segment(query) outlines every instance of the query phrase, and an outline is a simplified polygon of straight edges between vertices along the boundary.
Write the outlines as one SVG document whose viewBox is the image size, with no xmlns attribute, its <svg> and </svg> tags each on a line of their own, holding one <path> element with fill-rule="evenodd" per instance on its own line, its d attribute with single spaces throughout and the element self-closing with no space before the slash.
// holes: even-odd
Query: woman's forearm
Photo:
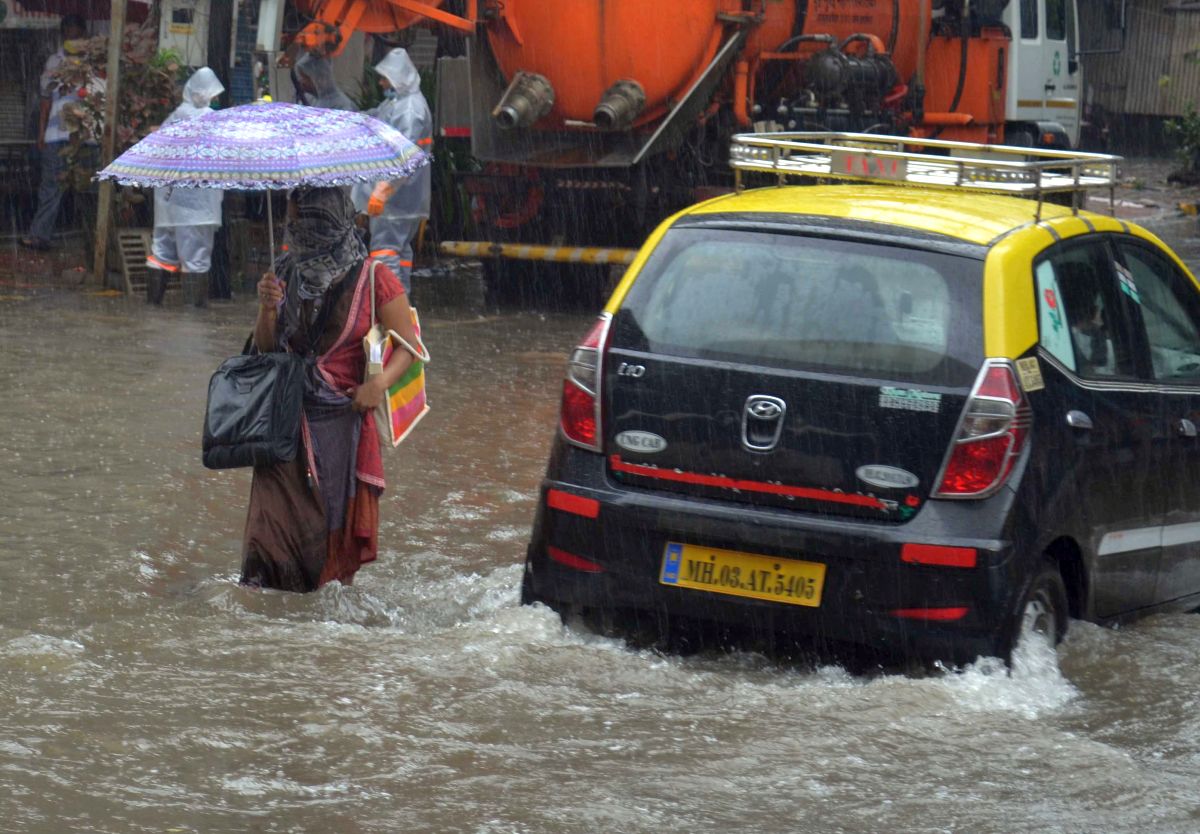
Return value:
<svg viewBox="0 0 1200 834">
<path fill-rule="evenodd" d="M 264 352 L 274 351 L 276 347 L 275 335 L 278 313 L 276 309 L 260 305 L 253 333 L 254 342 L 259 351 Z"/>
<path fill-rule="evenodd" d="M 414 357 L 401 345 L 393 345 L 393 351 L 383 371 L 377 375 L 383 385 L 384 392 L 397 382 L 411 366 Z"/>
<path fill-rule="evenodd" d="M 400 296 L 382 307 L 379 312 L 380 324 L 387 330 L 395 331 L 411 345 L 419 348 L 417 337 L 413 323 L 412 312 L 406 297 Z M 414 357 L 405 347 L 393 340 L 393 352 L 382 373 L 378 375 L 385 384 L 384 391 L 402 377 L 412 363 Z"/>
</svg>

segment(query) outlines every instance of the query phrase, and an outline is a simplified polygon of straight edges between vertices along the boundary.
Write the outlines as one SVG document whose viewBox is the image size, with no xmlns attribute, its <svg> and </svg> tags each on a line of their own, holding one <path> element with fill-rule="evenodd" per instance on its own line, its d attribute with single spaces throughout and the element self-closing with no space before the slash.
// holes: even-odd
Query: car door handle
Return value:
<svg viewBox="0 0 1200 834">
<path fill-rule="evenodd" d="M 1079 410 L 1070 410 L 1066 416 L 1066 422 L 1071 428 L 1079 430 L 1092 430 L 1094 425 L 1090 417 L 1085 413 Z"/>
<path fill-rule="evenodd" d="M 1197 437 L 1197 427 L 1195 423 L 1189 419 L 1182 418 L 1177 421 L 1176 427 L 1179 435 L 1183 437 L 1193 438 Z"/>
</svg>

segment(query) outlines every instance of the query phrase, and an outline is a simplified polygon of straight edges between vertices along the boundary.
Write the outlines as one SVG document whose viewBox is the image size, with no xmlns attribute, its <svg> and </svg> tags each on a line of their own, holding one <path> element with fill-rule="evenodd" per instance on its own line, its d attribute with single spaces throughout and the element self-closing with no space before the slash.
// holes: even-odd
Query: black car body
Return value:
<svg viewBox="0 0 1200 834">
<path fill-rule="evenodd" d="M 895 656 L 963 662 L 978 656 L 1008 657 L 1023 630 L 1062 639 L 1069 617 L 1106 621 L 1200 604 L 1200 287 L 1175 256 L 1151 234 L 1118 220 L 1013 198 L 879 186 L 784 186 L 716 198 L 671 218 L 649 239 L 604 313 L 572 356 L 564 385 L 562 414 L 528 551 L 522 598 L 566 610 L 626 611 L 667 626 L 675 617 L 748 626 L 824 646 L 851 646 Z"/>
</svg>

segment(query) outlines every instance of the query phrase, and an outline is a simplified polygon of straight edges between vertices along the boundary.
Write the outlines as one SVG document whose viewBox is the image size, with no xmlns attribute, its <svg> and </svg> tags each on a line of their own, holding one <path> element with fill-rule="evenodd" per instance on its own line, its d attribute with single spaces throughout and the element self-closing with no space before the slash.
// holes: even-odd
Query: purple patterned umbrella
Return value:
<svg viewBox="0 0 1200 834">
<path fill-rule="evenodd" d="M 111 179 L 121 184 L 140 187 L 196 187 L 230 189 L 286 189 L 302 186 L 336 186 L 406 177 L 429 162 L 429 156 L 394 128 L 365 114 L 282 103 L 246 104 L 170 123 L 136 143 L 97 175 L 98 179 Z"/>
<path fill-rule="evenodd" d="M 406 177 L 430 162 L 430 157 L 396 129 L 366 114 L 283 103 L 254 103 L 206 113 L 194 119 L 181 119 L 168 124 L 138 142 L 96 175 L 98 179 L 111 179 L 122 185 L 141 187 L 192 187 L 247 190 L 288 189 L 303 186 L 338 186 Z M 274 228 L 269 228 L 272 253 Z"/>
</svg>

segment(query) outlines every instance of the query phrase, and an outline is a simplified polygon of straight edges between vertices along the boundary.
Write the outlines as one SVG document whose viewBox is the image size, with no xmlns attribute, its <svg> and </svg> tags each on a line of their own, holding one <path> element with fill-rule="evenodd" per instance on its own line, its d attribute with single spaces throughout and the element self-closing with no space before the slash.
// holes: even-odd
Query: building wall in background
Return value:
<svg viewBox="0 0 1200 834">
<path fill-rule="evenodd" d="M 1085 103 L 1093 108 L 1098 107 L 1109 113 L 1161 117 L 1179 116 L 1187 111 L 1190 104 L 1200 108 L 1200 4 L 1159 0 L 1129 0 L 1126 35 L 1123 49 L 1115 54 L 1083 55 L 1086 88 Z M 1110 24 L 1108 3 L 1086 0 L 1079 4 L 1084 50 L 1111 45 L 1089 42 L 1088 34 L 1107 30 Z"/>
</svg>

